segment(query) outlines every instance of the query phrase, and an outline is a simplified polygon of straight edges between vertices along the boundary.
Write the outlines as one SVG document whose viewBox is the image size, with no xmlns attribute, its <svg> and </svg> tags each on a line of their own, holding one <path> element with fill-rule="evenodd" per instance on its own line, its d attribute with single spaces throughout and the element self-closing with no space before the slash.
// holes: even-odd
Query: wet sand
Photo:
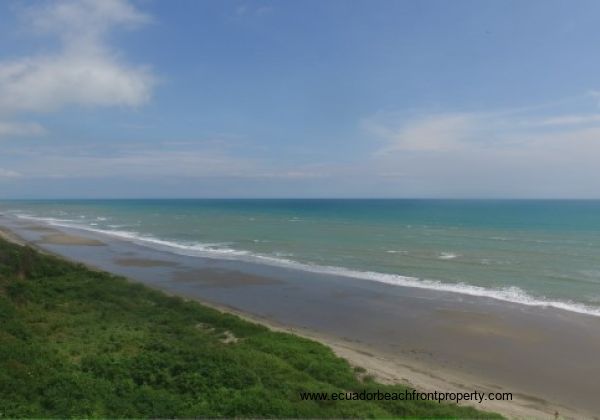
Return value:
<svg viewBox="0 0 600 420">
<path fill-rule="evenodd" d="M 51 233 L 53 234 L 43 235 L 36 243 L 42 244 L 53 245 L 61 245 L 84 246 L 104 246 L 105 244 L 99 240 L 87 238 L 85 237 L 59 233 Z"/>
<path fill-rule="evenodd" d="M 171 261 L 155 260 L 151 259 L 135 258 L 119 258 L 114 260 L 116 264 L 125 267 L 144 267 L 148 268 L 157 267 L 173 267 L 179 265 Z"/>
<path fill-rule="evenodd" d="M 368 373 L 387 383 L 404 383 L 425 391 L 460 391 L 513 392 L 514 401 L 486 402 L 476 407 L 499 412 L 511 417 L 553 417 L 556 411 L 561 417 L 592 418 L 600 411 L 600 401 L 597 396 L 600 385 L 600 318 L 549 308 L 532 307 L 463 295 L 401 287 L 328 275 L 323 275 L 236 261 L 215 260 L 177 255 L 109 237 L 66 229 L 64 233 L 102 242 L 107 246 L 91 247 L 40 242 L 43 249 L 122 275 L 169 293 L 192 299 L 270 326 L 275 329 L 288 331 L 321 341 L 354 364 L 366 368 Z M 0 218 L 0 224 L 7 226 L 28 241 L 38 241 L 44 232 L 25 229 L 5 218 Z M 130 263 L 123 264 L 125 254 Z"/>
<path fill-rule="evenodd" d="M 58 230 L 51 228 L 47 226 L 43 226 L 26 224 L 24 226 L 25 229 L 36 232 L 61 233 Z"/>
<path fill-rule="evenodd" d="M 15 234 L 11 230 L 6 228 L 2 226 L 0 226 L 0 238 L 1 238 L 7 241 L 15 243 L 19 245 L 24 245 L 27 243 L 22 238 Z"/>
<path fill-rule="evenodd" d="M 258 285 L 270 285 L 283 283 L 282 281 L 272 278 L 263 277 L 244 273 L 239 271 L 216 269 L 197 269 L 188 271 L 177 271 L 173 273 L 172 278 L 174 282 L 184 282 L 191 283 L 197 287 L 209 287 L 228 288 Z"/>
</svg>

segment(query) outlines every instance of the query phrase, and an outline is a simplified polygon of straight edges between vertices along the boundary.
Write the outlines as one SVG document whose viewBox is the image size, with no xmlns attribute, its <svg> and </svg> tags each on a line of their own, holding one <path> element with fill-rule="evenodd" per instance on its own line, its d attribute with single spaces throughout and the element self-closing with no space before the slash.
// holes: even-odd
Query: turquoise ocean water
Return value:
<svg viewBox="0 0 600 420">
<path fill-rule="evenodd" d="M 200 257 L 236 259 L 317 272 L 331 273 L 403 286 L 434 289 L 532 305 L 549 306 L 600 316 L 600 201 L 388 200 L 70 200 L 66 201 L 0 201 L 0 213 L 26 219 L 31 218 L 52 224 L 98 231 L 171 252 Z"/>
</svg>

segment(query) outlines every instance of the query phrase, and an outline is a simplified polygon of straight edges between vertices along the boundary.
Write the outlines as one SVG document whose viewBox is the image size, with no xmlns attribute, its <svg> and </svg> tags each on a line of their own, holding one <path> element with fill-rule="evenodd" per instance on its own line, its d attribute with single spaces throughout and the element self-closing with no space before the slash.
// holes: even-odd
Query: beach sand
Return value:
<svg viewBox="0 0 600 420">
<path fill-rule="evenodd" d="M 316 275 L 230 261 L 207 260 L 152 250 L 124 241 L 67 231 L 69 247 L 62 246 L 65 241 L 37 241 L 48 232 L 23 229 L 2 219 L 0 223 L 47 251 L 125 276 L 167 293 L 184 297 L 265 325 L 274 330 L 294 333 L 326 344 L 338 355 L 384 383 L 402 383 L 426 392 L 513 392 L 513 401 L 487 401 L 470 404 L 478 408 L 498 412 L 512 418 L 553 418 L 558 411 L 560 418 L 593 418 L 600 410 L 597 392 L 600 387 L 600 318 L 545 308 L 535 308 L 484 299 L 477 299 L 349 279 Z M 108 246 L 86 247 L 91 240 Z M 8 229 L 3 229 L 4 236 L 15 239 Z"/>
<path fill-rule="evenodd" d="M 274 331 L 287 332 L 317 341 L 330 347 L 336 355 L 347 360 L 352 366 L 361 368 L 365 370 L 364 374 L 372 376 L 376 381 L 386 384 L 403 384 L 423 392 L 471 392 L 475 389 L 479 392 L 507 392 L 507 390 L 497 385 L 483 383 L 481 378 L 461 373 L 455 370 L 445 370 L 427 363 L 398 355 L 384 354 L 375 349 L 361 345 L 361 343 L 338 339 L 330 335 L 321 334 L 306 329 L 287 327 L 276 323 L 271 320 L 249 315 L 231 308 L 213 304 L 209 302 L 201 303 L 224 312 L 235 314 L 246 320 L 264 325 Z M 481 404 L 467 402 L 463 404 L 472 406 L 476 408 L 499 413 L 509 418 L 519 419 L 528 418 L 555 418 L 558 412 L 560 418 L 596 418 L 592 414 L 551 403 L 543 399 L 520 393 L 513 393 L 513 401 L 485 401 Z"/>
</svg>

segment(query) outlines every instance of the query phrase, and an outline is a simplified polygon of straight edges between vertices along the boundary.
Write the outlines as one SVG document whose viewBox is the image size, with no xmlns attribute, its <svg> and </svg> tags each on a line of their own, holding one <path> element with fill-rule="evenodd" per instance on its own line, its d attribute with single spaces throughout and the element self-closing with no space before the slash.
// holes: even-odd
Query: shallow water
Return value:
<svg viewBox="0 0 600 420">
<path fill-rule="evenodd" d="M 400 200 L 71 200 L 67 201 L 0 201 L 0 212 L 45 221 L 49 223 L 105 232 L 151 247 L 187 255 L 242 260 L 319 272 L 334 273 L 370 281 L 489 297 L 523 304 L 552 306 L 573 311 L 600 315 L 600 201 Z"/>
</svg>

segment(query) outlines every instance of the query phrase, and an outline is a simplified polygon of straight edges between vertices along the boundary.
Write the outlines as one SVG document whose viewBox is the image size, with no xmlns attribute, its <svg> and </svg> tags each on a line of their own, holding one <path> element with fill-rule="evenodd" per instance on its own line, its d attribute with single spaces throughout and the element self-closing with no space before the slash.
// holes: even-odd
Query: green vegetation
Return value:
<svg viewBox="0 0 600 420">
<path fill-rule="evenodd" d="M 300 391 L 324 392 L 358 390 L 405 391 L 401 386 L 385 386 L 368 379 L 360 379 L 346 361 L 337 357 L 324 345 L 289 334 L 272 332 L 263 327 L 195 303 L 169 296 L 107 273 L 100 272 L 0 240 L 0 417 L 194 417 L 198 416 L 309 417 L 381 417 L 404 416 L 447 417 L 494 417 L 474 409 L 428 402 L 300 401 Z"/>
</svg>

